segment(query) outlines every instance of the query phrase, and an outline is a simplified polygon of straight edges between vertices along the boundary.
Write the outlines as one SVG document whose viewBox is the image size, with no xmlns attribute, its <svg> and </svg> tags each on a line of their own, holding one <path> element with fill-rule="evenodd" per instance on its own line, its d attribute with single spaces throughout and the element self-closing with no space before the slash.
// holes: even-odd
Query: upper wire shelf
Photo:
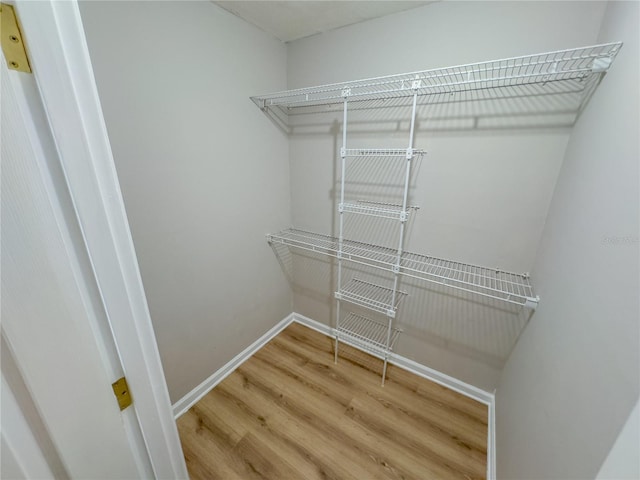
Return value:
<svg viewBox="0 0 640 480">
<path fill-rule="evenodd" d="M 528 275 L 508 272 L 502 270 L 442 259 L 426 255 L 404 252 L 398 265 L 397 251 L 391 248 L 343 239 L 341 255 L 342 259 L 392 272 L 398 271 L 402 275 L 424 281 L 530 308 L 536 308 L 540 299 L 535 294 Z M 340 250 L 339 239 L 326 235 L 294 229 L 287 229 L 275 234 L 266 235 L 271 244 L 281 244 L 338 258 Z"/>
<path fill-rule="evenodd" d="M 337 104 L 342 104 L 346 98 L 350 104 L 359 102 L 386 101 L 393 99 L 411 99 L 416 92 L 419 97 L 438 96 L 438 103 L 447 96 L 456 101 L 543 95 L 569 94 L 574 93 L 575 109 L 580 110 L 588 100 L 601 78 L 611 65 L 621 46 L 621 42 L 590 46 L 455 66 L 298 89 L 251 97 L 255 104 L 263 110 L 278 109 L 286 115 L 297 113 L 315 113 L 330 110 Z"/>
</svg>

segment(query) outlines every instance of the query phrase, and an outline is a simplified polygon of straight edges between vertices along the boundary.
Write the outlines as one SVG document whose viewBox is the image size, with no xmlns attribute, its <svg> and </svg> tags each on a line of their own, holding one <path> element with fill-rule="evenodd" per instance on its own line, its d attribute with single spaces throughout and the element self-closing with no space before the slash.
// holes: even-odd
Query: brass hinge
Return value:
<svg viewBox="0 0 640 480">
<path fill-rule="evenodd" d="M 125 377 L 122 377 L 112 384 L 113 390 L 119 405 L 121 411 L 125 409 L 132 404 L 132 399 L 130 394 L 128 385 Z"/>
<path fill-rule="evenodd" d="M 28 73 L 32 72 L 24 45 L 23 38 L 20 31 L 14 9 L 11 5 L 0 3 L 0 41 L 5 58 L 9 69 L 15 70 Z"/>
</svg>

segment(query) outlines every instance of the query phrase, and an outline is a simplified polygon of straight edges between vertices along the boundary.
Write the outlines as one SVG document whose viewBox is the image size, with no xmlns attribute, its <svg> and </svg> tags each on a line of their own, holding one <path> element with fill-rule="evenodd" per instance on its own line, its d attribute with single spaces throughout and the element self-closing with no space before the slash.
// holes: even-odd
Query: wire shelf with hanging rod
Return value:
<svg viewBox="0 0 640 480">
<path fill-rule="evenodd" d="M 570 109 L 580 111 L 589 99 L 602 77 L 606 73 L 622 46 L 622 42 L 616 42 L 454 66 L 297 89 L 250 97 L 263 111 L 278 110 L 283 116 L 340 110 L 344 98 L 348 97 L 352 109 L 380 107 L 384 104 L 396 106 L 408 105 L 416 91 L 419 98 L 418 104 L 433 102 L 444 103 L 450 100 L 461 101 L 501 99 L 550 95 L 567 95 L 571 102 Z"/>
<path fill-rule="evenodd" d="M 409 252 L 402 252 L 399 266 L 397 266 L 397 250 L 389 248 L 345 239 L 342 245 L 342 258 L 348 261 L 392 272 L 398 269 L 401 275 L 490 298 L 534 309 L 538 306 L 539 298 L 535 293 L 527 273 L 513 273 L 496 268 L 486 267 Z M 339 241 L 336 237 L 294 229 L 289 229 L 266 236 L 271 244 L 281 244 L 290 247 L 319 253 L 337 258 Z"/>
</svg>

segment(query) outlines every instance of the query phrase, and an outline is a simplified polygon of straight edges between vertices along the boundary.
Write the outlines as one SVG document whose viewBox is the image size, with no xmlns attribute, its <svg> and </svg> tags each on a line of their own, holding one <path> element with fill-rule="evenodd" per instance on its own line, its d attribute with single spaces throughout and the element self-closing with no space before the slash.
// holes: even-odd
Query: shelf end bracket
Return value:
<svg viewBox="0 0 640 480">
<path fill-rule="evenodd" d="M 535 310 L 539 303 L 540 299 L 539 295 L 535 297 L 527 297 L 525 300 L 524 307 L 529 308 L 533 310 Z"/>
</svg>

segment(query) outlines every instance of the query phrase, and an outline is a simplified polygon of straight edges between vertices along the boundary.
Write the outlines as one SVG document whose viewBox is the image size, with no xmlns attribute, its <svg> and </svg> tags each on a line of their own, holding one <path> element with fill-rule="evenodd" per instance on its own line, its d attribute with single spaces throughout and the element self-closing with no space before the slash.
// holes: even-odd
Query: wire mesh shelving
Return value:
<svg viewBox="0 0 640 480">
<path fill-rule="evenodd" d="M 335 298 L 355 304 L 386 315 L 391 318 L 395 317 L 396 311 L 399 303 L 407 294 L 403 292 L 354 278 L 349 282 L 340 288 L 335 294 Z"/>
<path fill-rule="evenodd" d="M 411 158 L 415 156 L 421 156 L 427 153 L 423 150 L 410 148 L 406 149 L 372 149 L 362 148 L 360 149 L 342 149 L 341 154 L 346 157 L 392 157 Z"/>
<path fill-rule="evenodd" d="M 521 306 L 535 308 L 539 301 L 530 282 L 529 274 L 523 273 L 514 273 L 495 268 L 485 267 L 409 252 L 402 252 L 398 273 L 405 276 Z M 338 239 L 331 236 L 294 229 L 288 229 L 268 236 L 269 242 L 319 253 L 338 258 Z M 345 260 L 391 272 L 396 269 L 396 251 L 390 248 L 343 239 L 342 256 Z"/>
<path fill-rule="evenodd" d="M 356 103 L 366 103 L 374 106 L 382 101 L 400 100 L 392 103 L 397 106 L 410 102 L 415 92 L 420 97 L 439 96 L 456 96 L 456 100 L 495 99 L 565 93 L 576 93 L 573 108 L 580 111 L 617 54 L 622 44 L 617 42 L 468 64 L 386 76 L 298 89 L 251 97 L 262 110 L 277 109 L 285 114 L 312 113 L 335 110 L 341 107 L 345 95 L 349 96 L 350 103 L 357 109 Z"/>
<path fill-rule="evenodd" d="M 384 324 L 368 318 L 364 316 L 350 312 L 340 323 L 340 326 L 336 329 L 336 333 L 342 340 L 346 340 L 364 350 L 377 356 L 383 356 L 387 349 L 387 344 L 388 324 Z M 396 328 L 392 328 L 390 342 L 388 350 L 392 350 L 401 331 Z"/>
<path fill-rule="evenodd" d="M 401 204 L 395 204 L 379 202 L 374 202 L 360 200 L 354 203 L 348 203 L 340 204 L 338 207 L 340 213 L 351 213 L 395 220 L 406 221 L 412 211 L 416 210 L 420 207 L 414 206 L 408 206 L 405 210 Z"/>
<path fill-rule="evenodd" d="M 293 229 L 267 235 L 269 243 L 320 253 L 337 259 L 337 270 L 335 359 L 337 363 L 339 340 L 349 339 L 358 348 L 375 353 L 383 359 L 382 386 L 385 381 L 388 359 L 399 332 L 393 325 L 399 303 L 408 294 L 399 289 L 401 278 L 407 277 L 530 308 L 536 308 L 540 298 L 535 295 L 528 274 L 521 274 L 404 251 L 408 215 L 418 207 L 407 204 L 413 160 L 424 155 L 424 150 L 413 148 L 418 107 L 449 103 L 474 102 L 472 110 L 481 112 L 479 105 L 494 101 L 494 106 L 513 99 L 522 99 L 519 104 L 536 102 L 534 114 L 557 114 L 553 107 L 554 102 L 562 104 L 561 112 L 571 116 L 575 121 L 620 50 L 622 43 L 617 42 L 455 66 L 298 89 L 251 97 L 252 101 L 281 127 L 287 126 L 291 115 L 342 111 L 341 177 L 338 207 L 339 225 L 337 237 Z M 386 158 L 392 166 L 404 161 L 402 204 L 394 204 L 371 201 L 345 201 L 347 163 L 358 157 L 366 161 L 359 164 L 367 165 L 366 159 Z M 410 119 L 409 136 L 406 148 L 347 148 L 348 115 L 351 110 L 395 109 L 400 106 L 401 120 Z M 345 234 L 344 214 L 355 214 L 397 220 L 398 240 L 397 249 L 347 239 Z M 388 273 L 393 286 L 385 287 L 354 278 L 345 283 L 343 276 L 343 265 L 345 261 L 376 268 Z M 345 301 L 387 316 L 386 325 L 353 313 L 341 316 L 341 304 Z M 478 125 L 479 113 L 473 113 L 471 125 Z"/>
</svg>

